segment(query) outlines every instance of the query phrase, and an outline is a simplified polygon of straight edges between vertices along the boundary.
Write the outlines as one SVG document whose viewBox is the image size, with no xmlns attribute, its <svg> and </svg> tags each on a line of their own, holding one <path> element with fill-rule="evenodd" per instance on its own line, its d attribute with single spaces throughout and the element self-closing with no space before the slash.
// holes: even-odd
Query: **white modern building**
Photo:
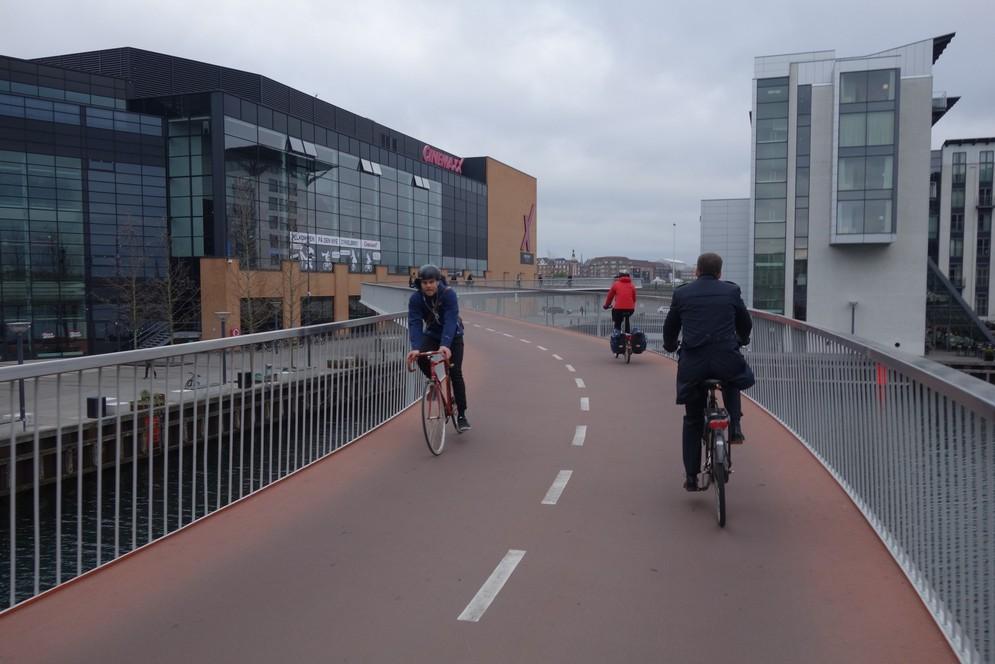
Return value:
<svg viewBox="0 0 995 664">
<path fill-rule="evenodd" d="M 991 295 L 995 290 L 995 272 L 992 268 L 993 168 L 995 164 L 995 137 L 946 140 L 941 149 L 933 152 L 930 192 L 930 229 L 929 256 L 982 320 L 994 320 L 995 316 Z"/>
<path fill-rule="evenodd" d="M 701 246 L 703 252 L 708 251 L 718 253 L 723 259 L 723 279 L 740 284 L 746 299 L 750 270 L 750 198 L 739 199 L 724 199 L 702 200 L 700 218 Z"/>
<path fill-rule="evenodd" d="M 923 355 L 925 346 L 931 127 L 957 100 L 933 94 L 932 66 L 955 35 L 949 34 L 870 55 L 840 58 L 832 51 L 756 57 L 752 114 L 751 185 L 747 225 L 749 264 L 745 295 L 754 308 L 786 314 L 839 332 L 850 333 L 914 354 Z M 722 251 L 705 233 L 716 227 L 703 202 L 702 250 Z"/>
</svg>

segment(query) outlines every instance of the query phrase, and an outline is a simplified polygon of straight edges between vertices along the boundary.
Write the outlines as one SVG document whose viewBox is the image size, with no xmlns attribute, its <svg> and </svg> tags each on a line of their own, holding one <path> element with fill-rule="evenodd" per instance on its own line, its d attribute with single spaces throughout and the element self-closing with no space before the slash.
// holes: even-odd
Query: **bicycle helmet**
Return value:
<svg viewBox="0 0 995 664">
<path fill-rule="evenodd" d="M 433 264 L 426 264 L 419 269 L 418 278 L 420 280 L 431 280 L 442 281 L 442 274 L 439 268 Z"/>
<path fill-rule="evenodd" d="M 624 270 L 620 270 L 617 276 L 619 278 L 623 277 L 624 276 L 630 276 L 630 274 L 628 270 L 622 269 Z"/>
</svg>

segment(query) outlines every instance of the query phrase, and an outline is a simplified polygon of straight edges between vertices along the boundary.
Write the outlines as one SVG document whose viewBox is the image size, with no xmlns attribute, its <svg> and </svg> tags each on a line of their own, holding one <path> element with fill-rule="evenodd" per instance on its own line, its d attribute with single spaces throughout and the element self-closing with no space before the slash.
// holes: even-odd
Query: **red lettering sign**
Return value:
<svg viewBox="0 0 995 664">
<path fill-rule="evenodd" d="M 423 161 L 454 172 L 461 175 L 464 158 L 458 158 L 435 149 L 428 145 L 424 145 L 422 152 Z"/>
</svg>

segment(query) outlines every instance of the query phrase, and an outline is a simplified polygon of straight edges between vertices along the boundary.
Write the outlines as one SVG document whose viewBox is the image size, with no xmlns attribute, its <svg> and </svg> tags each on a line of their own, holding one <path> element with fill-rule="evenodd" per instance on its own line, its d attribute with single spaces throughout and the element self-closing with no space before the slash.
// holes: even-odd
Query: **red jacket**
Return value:
<svg viewBox="0 0 995 664">
<path fill-rule="evenodd" d="M 636 291 L 629 276 L 624 276 L 615 281 L 608 293 L 605 302 L 605 307 L 610 307 L 614 299 L 614 308 L 619 309 L 623 309 L 634 310 L 636 301 Z"/>
</svg>

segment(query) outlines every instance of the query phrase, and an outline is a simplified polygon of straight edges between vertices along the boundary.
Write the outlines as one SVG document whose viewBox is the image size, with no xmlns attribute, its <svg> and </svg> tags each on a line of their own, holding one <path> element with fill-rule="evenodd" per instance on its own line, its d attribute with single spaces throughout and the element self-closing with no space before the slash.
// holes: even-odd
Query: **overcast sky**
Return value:
<svg viewBox="0 0 995 664">
<path fill-rule="evenodd" d="M 694 258 L 699 246 L 699 199 L 748 196 L 751 84 L 754 56 L 834 48 L 840 57 L 862 55 L 950 32 L 958 33 L 934 69 L 934 88 L 963 99 L 933 130 L 933 147 L 952 137 L 995 136 L 995 1 L 981 0 L 782 2 L 770 0 L 714 2 L 461 1 L 431 2 L 380 0 L 323 1 L 211 0 L 159 2 L 0 0 L 0 54 L 24 58 L 129 45 L 260 73 L 462 156 L 489 155 L 539 178 L 539 255 L 627 255 L 640 258 Z M 676 252 L 672 236 L 677 223 Z"/>
</svg>

